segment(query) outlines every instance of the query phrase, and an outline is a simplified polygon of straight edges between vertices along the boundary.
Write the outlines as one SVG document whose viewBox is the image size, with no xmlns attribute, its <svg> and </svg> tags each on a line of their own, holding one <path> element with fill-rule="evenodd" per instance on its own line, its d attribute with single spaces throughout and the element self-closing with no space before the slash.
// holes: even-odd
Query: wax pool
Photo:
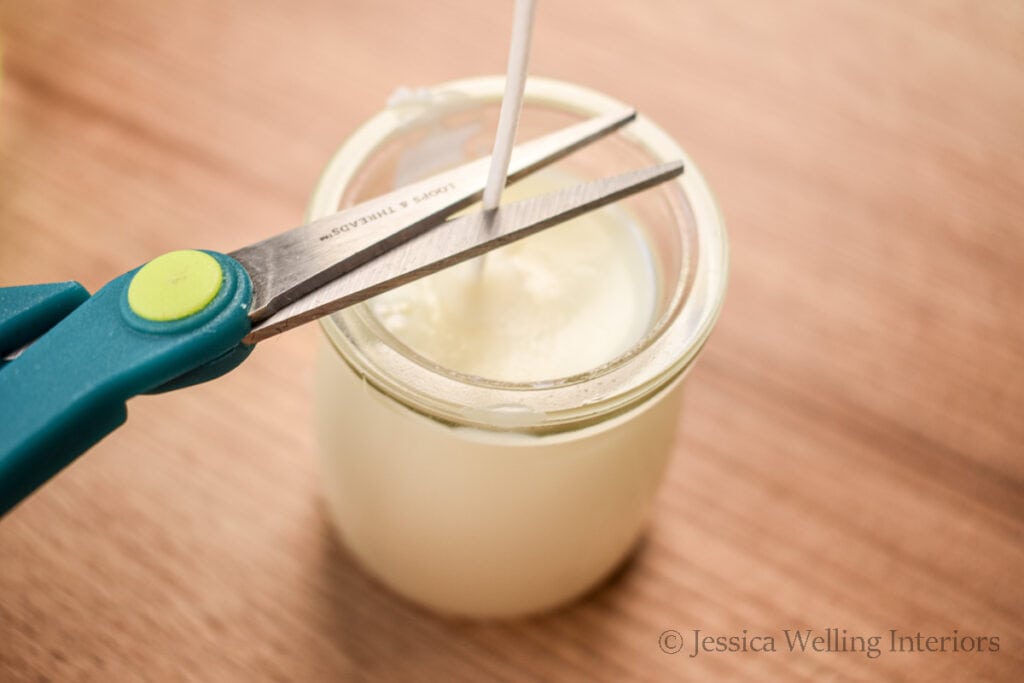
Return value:
<svg viewBox="0 0 1024 683">
<path fill-rule="evenodd" d="M 656 297 L 656 284 L 649 247 L 627 213 L 615 205 L 575 219 L 485 255 L 483 262 L 466 262 L 375 298 L 370 307 L 386 328 L 411 350 L 444 368 L 469 375 L 510 382 L 531 382 L 566 377 L 592 370 L 622 354 L 642 338 L 651 325 Z M 505 202 L 575 183 L 574 179 L 550 172 L 524 180 L 505 192 Z"/>
</svg>

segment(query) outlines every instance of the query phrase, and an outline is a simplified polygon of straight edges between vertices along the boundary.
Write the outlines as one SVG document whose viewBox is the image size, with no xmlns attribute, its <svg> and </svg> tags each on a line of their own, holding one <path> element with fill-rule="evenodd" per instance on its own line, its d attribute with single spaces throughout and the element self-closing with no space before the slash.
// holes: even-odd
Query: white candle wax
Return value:
<svg viewBox="0 0 1024 683">
<path fill-rule="evenodd" d="M 378 297 L 370 305 L 385 327 L 410 349 L 446 369 L 499 381 L 530 382 L 566 377 L 590 371 L 624 353 L 650 329 L 656 298 L 656 286 L 650 249 L 626 211 L 614 206 L 595 211 L 488 254 L 483 263 L 466 262 Z M 574 184 L 578 180 L 550 170 L 542 171 L 505 190 L 505 203 Z"/>
</svg>

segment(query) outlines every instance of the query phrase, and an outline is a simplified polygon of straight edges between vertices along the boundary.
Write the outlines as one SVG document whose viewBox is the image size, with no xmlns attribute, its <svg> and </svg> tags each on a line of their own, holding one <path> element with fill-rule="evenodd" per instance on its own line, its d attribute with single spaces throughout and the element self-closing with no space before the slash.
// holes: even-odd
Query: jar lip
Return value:
<svg viewBox="0 0 1024 683">
<path fill-rule="evenodd" d="M 709 335 L 721 309 L 727 277 L 728 247 L 724 225 L 713 195 L 697 167 L 673 139 L 643 115 L 621 132 L 658 161 L 684 160 L 685 172 L 672 182 L 692 214 L 697 253 L 689 287 L 669 311 L 674 318 L 656 322 L 651 332 L 625 353 L 583 374 L 537 382 L 506 382 L 474 377 L 440 367 L 406 347 L 382 326 L 363 303 L 321 319 L 320 324 L 337 351 L 355 372 L 382 392 L 415 411 L 453 425 L 501 431 L 551 432 L 577 428 L 629 410 L 682 374 L 692 364 Z M 377 149 L 412 125 L 422 125 L 424 114 L 436 111 L 440 114 L 470 105 L 499 102 L 505 86 L 501 75 L 456 80 L 394 97 L 387 107 L 358 128 L 331 159 L 317 184 L 306 217 L 310 220 L 335 212 L 362 165 Z M 551 105 L 569 113 L 587 117 L 627 107 L 618 100 L 585 87 L 548 78 L 529 77 L 523 105 Z"/>
</svg>

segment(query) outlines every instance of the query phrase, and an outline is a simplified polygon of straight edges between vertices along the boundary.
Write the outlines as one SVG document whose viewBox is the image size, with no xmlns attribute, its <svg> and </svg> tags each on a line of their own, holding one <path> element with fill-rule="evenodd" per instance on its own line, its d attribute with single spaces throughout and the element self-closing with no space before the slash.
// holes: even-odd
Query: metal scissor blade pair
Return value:
<svg viewBox="0 0 1024 683">
<path fill-rule="evenodd" d="M 284 308 L 253 328 L 243 342 L 251 344 L 460 262 L 464 261 L 679 175 L 683 172 L 683 162 L 671 162 L 579 185 L 506 205 L 492 211 L 480 212 L 450 220 L 393 248 Z"/>
<path fill-rule="evenodd" d="M 450 215 L 478 200 L 484 189 L 490 158 L 485 157 L 408 186 L 230 253 L 245 268 L 253 282 L 254 295 L 248 318 L 256 324 L 341 275 L 375 258 L 397 245 L 433 227 Z M 516 147 L 510 163 L 508 182 L 512 182 L 615 130 L 635 118 L 635 110 L 626 109 L 582 122 Z"/>
</svg>

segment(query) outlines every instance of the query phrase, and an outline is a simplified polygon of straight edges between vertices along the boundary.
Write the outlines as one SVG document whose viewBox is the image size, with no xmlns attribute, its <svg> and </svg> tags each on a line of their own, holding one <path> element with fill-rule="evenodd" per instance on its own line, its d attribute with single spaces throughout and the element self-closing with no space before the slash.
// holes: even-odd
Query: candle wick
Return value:
<svg viewBox="0 0 1024 683">
<path fill-rule="evenodd" d="M 512 33 L 505 87 L 499 117 L 498 128 L 492 155 L 487 183 L 483 195 L 482 210 L 487 211 L 497 208 L 507 179 L 507 173 L 522 105 L 535 10 L 535 0 L 516 0 Z"/>
<path fill-rule="evenodd" d="M 507 174 L 520 114 L 525 85 L 528 60 L 532 35 L 535 0 L 516 0 L 505 85 L 488 176 L 482 199 L 482 211 L 491 212 L 499 206 L 502 192 L 507 181 Z M 487 254 L 477 258 L 476 275 L 479 280 L 482 276 Z"/>
</svg>

